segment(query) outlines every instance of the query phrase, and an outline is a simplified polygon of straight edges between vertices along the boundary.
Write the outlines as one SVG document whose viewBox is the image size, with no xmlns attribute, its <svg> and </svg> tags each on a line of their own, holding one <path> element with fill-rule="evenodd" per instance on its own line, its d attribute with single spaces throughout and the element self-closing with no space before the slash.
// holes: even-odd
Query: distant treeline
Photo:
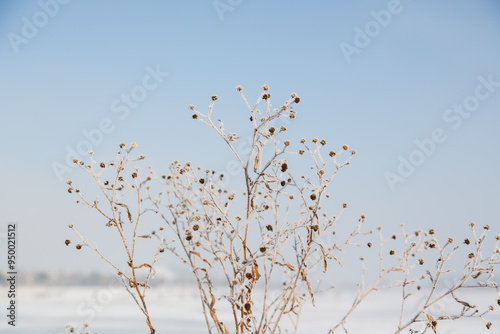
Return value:
<svg viewBox="0 0 500 334">
<path fill-rule="evenodd" d="M 116 280 L 116 277 L 110 274 L 105 274 L 97 272 L 82 273 L 78 272 L 31 271 L 31 272 L 18 273 L 17 279 L 17 283 L 23 285 L 59 286 L 90 286 L 107 285 L 112 281 Z M 154 285 L 161 285 L 167 282 L 167 278 L 165 277 L 158 276 L 149 284 Z M 4 286 L 7 285 L 7 273 L 0 273 L 0 286 Z M 169 277 L 168 282 L 175 283 Z"/>
</svg>

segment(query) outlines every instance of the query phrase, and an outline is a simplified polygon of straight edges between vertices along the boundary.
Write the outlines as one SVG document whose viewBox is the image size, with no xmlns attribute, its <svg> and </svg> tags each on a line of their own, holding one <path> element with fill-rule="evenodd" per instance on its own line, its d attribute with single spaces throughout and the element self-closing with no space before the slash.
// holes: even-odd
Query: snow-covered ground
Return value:
<svg viewBox="0 0 500 334">
<path fill-rule="evenodd" d="M 63 334 L 65 325 L 70 324 L 81 325 L 89 322 L 92 333 L 107 334 L 129 334 L 148 333 L 143 316 L 129 295 L 123 291 L 121 287 L 36 287 L 22 286 L 18 289 L 19 297 L 17 301 L 18 310 L 16 327 L 6 326 L 5 314 L 0 325 L 0 333 L 31 334 Z M 149 297 L 149 308 L 157 334 L 168 333 L 184 334 L 207 333 L 196 291 L 185 287 L 155 288 Z M 393 333 L 399 316 L 400 304 L 399 293 L 395 291 L 384 291 L 370 297 L 353 313 L 346 326 L 350 334 L 384 334 Z M 308 305 L 304 308 L 298 333 L 326 333 L 350 306 L 355 292 L 336 289 L 318 298 L 316 308 Z M 494 324 L 489 332 L 481 319 L 469 319 L 453 322 L 439 322 L 439 334 L 499 333 L 500 323 L 500 306 L 496 305 L 496 294 L 491 289 L 475 295 L 476 300 L 496 306 L 496 310 L 487 317 Z M 429 313 L 438 316 L 451 306 L 444 303 L 438 303 L 436 307 L 429 309 Z M 230 323 L 230 318 L 228 313 L 222 320 Z M 1 301 L 5 306 L 6 300 L 3 295 Z M 342 329 L 337 333 L 344 333 Z"/>
</svg>

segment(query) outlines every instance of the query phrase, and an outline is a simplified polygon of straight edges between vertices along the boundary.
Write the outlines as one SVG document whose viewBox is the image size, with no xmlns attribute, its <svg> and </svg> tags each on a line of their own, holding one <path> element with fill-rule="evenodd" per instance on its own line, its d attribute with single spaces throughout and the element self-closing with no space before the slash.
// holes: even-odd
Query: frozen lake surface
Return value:
<svg viewBox="0 0 500 334">
<path fill-rule="evenodd" d="M 27 334 L 63 334 L 65 325 L 70 324 L 79 325 L 89 322 L 92 333 L 107 334 L 133 334 L 148 333 L 144 318 L 130 296 L 119 287 L 38 287 L 20 286 L 19 290 L 17 327 L 6 326 L 5 314 L 0 325 L 0 333 Z M 207 333 L 196 291 L 185 287 L 154 288 L 149 297 L 149 309 L 158 334 L 167 333 L 186 334 Z M 346 326 L 350 334 L 384 334 L 393 333 L 399 316 L 400 304 L 399 291 L 383 291 L 371 296 L 353 313 Z M 350 307 L 355 291 L 335 289 L 317 299 L 317 308 L 308 305 L 304 308 L 298 333 L 327 333 L 332 326 Z M 499 333 L 500 323 L 500 308 L 496 303 L 496 293 L 492 290 L 484 290 L 475 296 L 476 300 L 496 306 L 495 311 L 488 315 L 487 320 L 494 324 L 489 332 L 481 319 L 468 319 L 452 322 L 439 322 L 439 334 Z M 441 303 L 428 311 L 434 316 L 438 316 L 451 305 Z M 222 320 L 230 323 L 231 318 L 228 313 Z M 7 299 L 2 295 L 2 305 L 6 305 Z M 341 329 L 337 333 L 345 333 Z"/>
</svg>

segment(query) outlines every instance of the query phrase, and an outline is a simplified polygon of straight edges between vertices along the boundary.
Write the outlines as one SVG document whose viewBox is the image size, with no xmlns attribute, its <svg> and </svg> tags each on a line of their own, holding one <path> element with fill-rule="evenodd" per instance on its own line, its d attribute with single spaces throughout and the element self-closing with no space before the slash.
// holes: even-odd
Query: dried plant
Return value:
<svg viewBox="0 0 500 334">
<path fill-rule="evenodd" d="M 147 308 L 146 293 L 161 253 L 166 250 L 187 265 L 196 280 L 208 333 L 281 333 L 285 316 L 297 332 L 302 307 L 307 302 L 315 303 L 315 296 L 321 287 L 313 282 L 326 276 L 328 268 L 342 265 L 341 253 L 353 251 L 353 246 L 372 248 L 371 238 L 376 232 L 364 229 L 365 216 L 361 215 L 349 234 L 342 237 L 336 226 L 348 204 L 339 204 L 334 216 L 324 209 L 335 208 L 326 189 L 337 173 L 350 162 L 356 151 L 343 144 L 338 150 L 327 150 L 326 141 L 315 138 L 294 143 L 285 138 L 288 122 L 296 117 L 295 108 L 301 99 L 295 94 L 276 109 L 272 106 L 269 88 L 265 84 L 256 102 L 252 107 L 243 94 L 240 85 L 236 88 L 246 105 L 251 126 L 251 134 L 245 149 L 235 145 L 242 140 L 235 133 L 226 131 L 221 121 L 214 122 L 212 118 L 217 96 L 212 96 L 206 115 L 191 105 L 192 118 L 209 127 L 220 136 L 232 152 L 241 172 L 241 184 L 232 184 L 236 190 L 227 190 L 226 175 L 174 161 L 165 175 L 158 174 L 150 167 L 146 173 L 128 165 L 145 157 L 131 158 L 135 143 L 128 148 L 122 143 L 115 161 L 96 163 L 93 153 L 88 164 L 75 160 L 76 164 L 92 176 L 106 200 L 103 205 L 98 200 L 89 202 L 70 180 L 68 192 L 78 195 L 78 202 L 97 210 L 105 219 L 107 225 L 118 233 L 126 259 L 126 270 L 115 264 L 92 245 L 70 224 L 79 237 L 75 248 L 89 247 L 112 266 L 143 313 L 151 333 L 155 333 Z M 425 330 L 437 331 L 437 324 L 442 321 L 470 317 L 482 317 L 494 308 L 481 310 L 456 296 L 458 290 L 473 288 L 497 288 L 492 279 L 499 237 L 492 254 L 482 257 L 487 228 L 478 237 L 473 227 L 473 239 L 455 246 L 451 237 L 441 246 L 433 231 L 408 234 L 402 229 L 404 246 L 402 251 L 389 250 L 390 264 L 386 264 L 384 246 L 397 237 L 384 239 L 379 227 L 379 271 L 372 283 L 368 284 L 366 261 L 362 258 L 363 272 L 359 286 L 359 292 L 352 306 L 330 332 L 345 331 L 347 319 L 369 294 L 385 288 L 401 288 L 401 317 L 394 333 L 414 330 L 418 324 L 426 323 Z M 453 270 L 449 266 L 453 255 L 473 245 L 461 276 L 444 291 L 441 286 L 444 277 Z M 458 313 L 434 318 L 427 310 L 436 303 L 449 297 L 463 308 Z M 136 262 L 136 248 L 141 240 L 147 241 L 154 238 L 157 244 L 149 262 Z M 153 232 L 142 234 L 140 227 L 146 213 L 161 219 L 163 225 Z M 425 302 L 409 310 L 407 301 L 416 295 L 426 296 Z M 424 261 L 432 261 L 432 255 L 436 257 L 432 268 L 422 272 Z M 231 323 L 223 323 L 220 316 L 229 311 L 232 317 Z M 312 169 L 304 171 L 302 159 L 309 159 Z"/>
<path fill-rule="evenodd" d="M 66 326 L 65 329 L 65 333 L 68 334 L 73 334 L 71 333 L 78 334 L 93 334 L 89 331 L 88 326 L 89 328 L 88 324 L 84 324 L 81 328 L 70 326 Z M 98 333 L 93 333 L 96 334 Z"/>
</svg>

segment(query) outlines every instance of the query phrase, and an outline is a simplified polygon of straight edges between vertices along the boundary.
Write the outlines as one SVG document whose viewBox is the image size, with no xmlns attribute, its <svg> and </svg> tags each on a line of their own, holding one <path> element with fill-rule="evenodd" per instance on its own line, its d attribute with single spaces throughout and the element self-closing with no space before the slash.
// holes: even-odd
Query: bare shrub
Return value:
<svg viewBox="0 0 500 334">
<path fill-rule="evenodd" d="M 90 248 L 114 268 L 145 317 L 151 333 L 155 332 L 147 309 L 146 292 L 161 254 L 166 250 L 187 265 L 196 280 L 208 333 L 281 333 L 284 316 L 290 319 L 297 333 L 302 306 L 307 302 L 315 303 L 315 295 L 321 291 L 316 279 L 326 278 L 329 267 L 342 265 L 342 253 L 355 251 L 358 247 L 378 249 L 379 271 L 373 278 L 367 278 L 366 258 L 361 258 L 363 270 L 358 293 L 351 307 L 337 324 L 333 324 L 329 333 L 346 332 L 346 320 L 369 294 L 385 288 L 401 288 L 401 313 L 394 332 L 413 331 L 418 324 L 426 323 L 425 330 L 437 331 L 437 325 L 440 321 L 483 316 L 493 310 L 493 306 L 481 309 L 457 297 L 457 291 L 472 288 L 498 288 L 492 279 L 494 266 L 497 262 L 498 239 L 492 251 L 483 256 L 487 227 L 478 236 L 472 224 L 472 238 L 459 243 L 450 238 L 440 241 L 433 230 L 407 233 L 402 226 L 402 247 L 387 250 L 387 243 L 395 241 L 396 235 L 385 239 L 380 228 L 374 230 L 364 228 L 365 216 L 361 215 L 350 232 L 343 236 L 338 233 L 337 224 L 348 204 L 330 205 L 327 188 L 339 171 L 348 165 L 356 152 L 345 145 L 328 150 L 326 140 L 315 138 L 292 141 L 286 138 L 287 129 L 281 119 L 294 120 L 300 98 L 295 94 L 277 108 L 272 107 L 269 89 L 265 84 L 254 106 L 247 101 L 240 86 L 236 87 L 247 108 L 252 132 L 246 149 L 241 152 L 236 145 L 241 140 L 236 133 L 225 131 L 222 121 L 214 122 L 212 118 L 217 96 L 212 96 L 206 115 L 191 105 L 192 118 L 211 128 L 228 146 L 241 170 L 240 184 L 231 184 L 235 189 L 227 190 L 226 175 L 188 163 L 172 162 L 166 175 L 157 174 L 151 167 L 146 173 L 129 165 L 145 157 L 132 158 L 134 143 L 128 148 L 122 143 L 115 161 L 97 163 L 92 154 L 90 163 L 75 161 L 80 168 L 91 175 L 106 199 L 105 203 L 87 200 L 70 180 L 68 191 L 77 195 L 79 202 L 99 212 L 105 219 L 106 225 L 119 234 L 127 265 L 113 263 L 71 225 L 80 240 L 66 242 Z M 136 263 L 135 253 L 138 240 L 156 240 L 157 244 L 149 262 Z M 461 307 L 457 312 L 435 318 L 427 310 L 446 297 Z M 461 275 L 456 276 L 453 284 L 442 287 L 443 278 L 455 270 L 449 263 L 465 250 L 466 254 Z M 164 223 L 161 228 L 143 235 L 139 227 L 145 214 L 154 215 Z M 424 303 L 408 310 L 407 301 L 415 295 L 424 296 Z M 232 321 L 224 324 L 220 319 L 223 312 L 231 312 Z M 299 159 L 309 159 L 312 169 L 304 170 Z M 327 209 L 336 211 L 333 216 Z"/>
</svg>

